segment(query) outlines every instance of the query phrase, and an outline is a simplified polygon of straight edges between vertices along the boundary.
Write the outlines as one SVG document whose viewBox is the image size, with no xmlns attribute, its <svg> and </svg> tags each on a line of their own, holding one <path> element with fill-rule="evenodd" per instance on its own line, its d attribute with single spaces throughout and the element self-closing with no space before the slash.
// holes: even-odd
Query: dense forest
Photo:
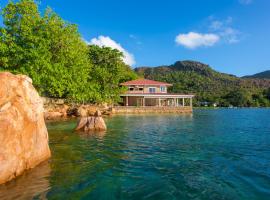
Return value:
<svg viewBox="0 0 270 200">
<path fill-rule="evenodd" d="M 194 93 L 196 96 L 194 104 L 198 106 L 204 105 L 208 105 L 210 106 L 215 104 L 218 106 L 270 106 L 270 79 L 257 79 L 239 78 L 233 75 L 226 74 L 217 72 L 207 65 L 199 62 L 189 61 L 179 61 L 174 64 L 169 66 L 149 67 L 141 67 L 134 69 L 138 74 L 146 78 L 173 83 L 173 87 L 170 88 L 170 92 L 181 93 Z"/>
<path fill-rule="evenodd" d="M 123 62 L 123 54 L 117 50 L 106 47 L 100 47 L 86 44 L 79 32 L 77 25 L 65 21 L 52 10 L 48 7 L 42 14 L 39 10 L 38 5 L 34 0 L 20 0 L 15 3 L 11 1 L 0 11 L 3 19 L 3 24 L 0 28 L 0 71 L 9 71 L 16 74 L 25 74 L 31 77 L 34 85 L 41 95 L 54 98 L 64 98 L 76 102 L 99 103 L 116 103 L 120 100 L 119 95 L 125 88 L 119 87 L 119 83 L 141 77 L 163 81 L 175 84 L 170 89 L 171 92 L 183 93 L 193 93 L 197 95 L 194 104 L 199 106 L 206 102 L 209 105 L 217 104 L 219 106 L 270 106 L 270 80 L 265 79 L 239 78 L 235 76 L 221 73 L 213 70 L 207 65 L 198 62 L 188 61 L 177 62 L 173 65 L 156 67 L 152 68 L 146 67 L 137 68 L 133 70 Z"/>
<path fill-rule="evenodd" d="M 110 103 L 118 101 L 123 88 L 119 88 L 119 83 L 125 81 L 133 79 L 137 76 L 133 70 L 122 61 L 123 54 L 117 50 L 106 47 L 99 47 L 86 44 L 79 33 L 76 25 L 67 22 L 60 18 L 60 17 L 48 7 L 42 15 L 38 8 L 38 4 L 33 0 L 21 0 L 15 3 L 10 1 L 7 5 L 1 12 L 3 20 L 3 25 L 0 29 L 0 71 L 9 71 L 18 74 L 25 74 L 31 77 L 34 85 L 41 95 L 49 97 L 69 99 L 73 101 L 80 102 L 99 103 L 106 102 Z"/>
</svg>

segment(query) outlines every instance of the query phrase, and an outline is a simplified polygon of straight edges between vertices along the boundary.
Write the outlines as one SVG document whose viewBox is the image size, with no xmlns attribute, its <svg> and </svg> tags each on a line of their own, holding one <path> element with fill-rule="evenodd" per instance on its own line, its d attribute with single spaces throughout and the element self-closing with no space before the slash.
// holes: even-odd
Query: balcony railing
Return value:
<svg viewBox="0 0 270 200">
<path fill-rule="evenodd" d="M 136 90 L 132 90 L 134 91 L 127 91 L 126 94 L 144 94 L 144 91 Z"/>
</svg>

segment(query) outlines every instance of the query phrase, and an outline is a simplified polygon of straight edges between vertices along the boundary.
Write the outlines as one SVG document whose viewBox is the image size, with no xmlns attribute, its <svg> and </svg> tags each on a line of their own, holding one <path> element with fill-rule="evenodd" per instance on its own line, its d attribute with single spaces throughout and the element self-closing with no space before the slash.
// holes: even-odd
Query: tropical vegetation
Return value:
<svg viewBox="0 0 270 200">
<path fill-rule="evenodd" d="M 118 87 L 119 83 L 136 77 L 136 74 L 122 60 L 123 54 L 117 50 L 106 47 L 99 47 L 86 44 L 79 33 L 77 26 L 65 21 L 48 7 L 42 16 L 39 10 L 37 3 L 33 0 L 21 0 L 15 3 L 11 1 L 8 4 L 1 12 L 3 19 L 3 27 L 0 27 L 0 70 L 25 74 L 31 77 L 34 85 L 41 95 L 58 98 L 66 98 L 74 101 L 98 103 L 105 102 L 114 102 L 119 100 L 119 93 L 123 90 Z"/>
<path fill-rule="evenodd" d="M 270 106 L 270 79 L 255 79 L 241 78 L 231 75 L 217 72 L 207 65 L 199 62 L 191 61 L 179 61 L 174 64 L 168 66 L 150 67 L 144 67 L 136 68 L 135 70 L 140 76 L 144 76 L 146 78 L 173 83 L 173 87 L 169 88 L 171 92 L 180 93 L 193 93 L 196 95 L 194 104 L 198 106 L 209 106 L 214 105 L 227 107 L 232 106 L 250 107 L 253 106 Z"/>
<path fill-rule="evenodd" d="M 205 105 L 232 106 L 270 106 L 270 79 L 254 79 L 254 77 L 239 78 L 235 76 L 218 72 L 214 70 L 207 65 L 197 62 L 191 61 L 179 61 L 172 65 L 156 67 L 152 68 L 146 67 L 137 68 L 133 70 L 123 62 L 123 53 L 115 49 L 86 44 L 79 32 L 77 25 L 65 21 L 50 8 L 41 13 L 38 7 L 38 3 L 33 0 L 21 0 L 14 2 L 10 1 L 5 8 L 0 11 L 3 19 L 3 24 L 0 28 L 0 71 L 8 71 L 18 74 L 25 74 L 31 77 L 34 85 L 41 95 L 54 98 L 64 98 L 76 102 L 103 103 L 114 103 L 119 101 L 119 94 L 123 92 L 124 88 L 118 86 L 122 82 L 141 77 L 173 83 L 173 87 L 169 91 L 179 93 L 192 93 L 196 94 L 194 104 L 198 106 Z M 258 75 L 265 78 L 268 72 Z"/>
</svg>

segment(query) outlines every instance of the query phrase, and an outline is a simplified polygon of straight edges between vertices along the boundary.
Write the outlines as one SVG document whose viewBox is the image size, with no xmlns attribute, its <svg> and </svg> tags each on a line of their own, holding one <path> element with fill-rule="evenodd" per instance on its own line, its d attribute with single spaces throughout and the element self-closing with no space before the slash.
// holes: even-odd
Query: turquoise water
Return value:
<svg viewBox="0 0 270 200">
<path fill-rule="evenodd" d="M 162 199 L 211 199 L 215 200 L 222 199 L 270 199 L 270 109 L 219 109 L 215 110 L 195 110 L 193 115 L 140 115 L 116 116 L 106 119 L 108 132 L 90 135 L 79 134 L 73 131 L 77 122 L 73 121 L 47 123 L 50 139 L 50 145 L 53 155 L 51 160 L 26 173 L 21 177 L 5 185 L 0 186 L 0 199 L 130 199 L 151 199 L 155 200 Z"/>
</svg>

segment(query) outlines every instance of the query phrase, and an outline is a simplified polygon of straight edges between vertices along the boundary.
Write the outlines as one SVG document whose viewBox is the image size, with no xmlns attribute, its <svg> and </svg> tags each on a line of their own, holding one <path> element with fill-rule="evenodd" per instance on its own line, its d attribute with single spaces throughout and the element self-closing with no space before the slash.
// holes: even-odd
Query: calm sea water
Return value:
<svg viewBox="0 0 270 200">
<path fill-rule="evenodd" d="M 52 156 L 51 160 L 26 173 L 14 181 L 0 187 L 0 199 L 130 199 L 151 199 L 155 200 L 164 199 L 211 199 L 215 200 L 222 199 L 232 200 L 237 199 L 270 199 L 270 109 L 219 109 L 215 110 L 195 110 L 193 115 L 141 115 L 117 116 L 106 119 L 108 132 L 90 135 L 79 134 L 73 131 L 77 122 L 73 121 L 48 123 Z"/>
</svg>

